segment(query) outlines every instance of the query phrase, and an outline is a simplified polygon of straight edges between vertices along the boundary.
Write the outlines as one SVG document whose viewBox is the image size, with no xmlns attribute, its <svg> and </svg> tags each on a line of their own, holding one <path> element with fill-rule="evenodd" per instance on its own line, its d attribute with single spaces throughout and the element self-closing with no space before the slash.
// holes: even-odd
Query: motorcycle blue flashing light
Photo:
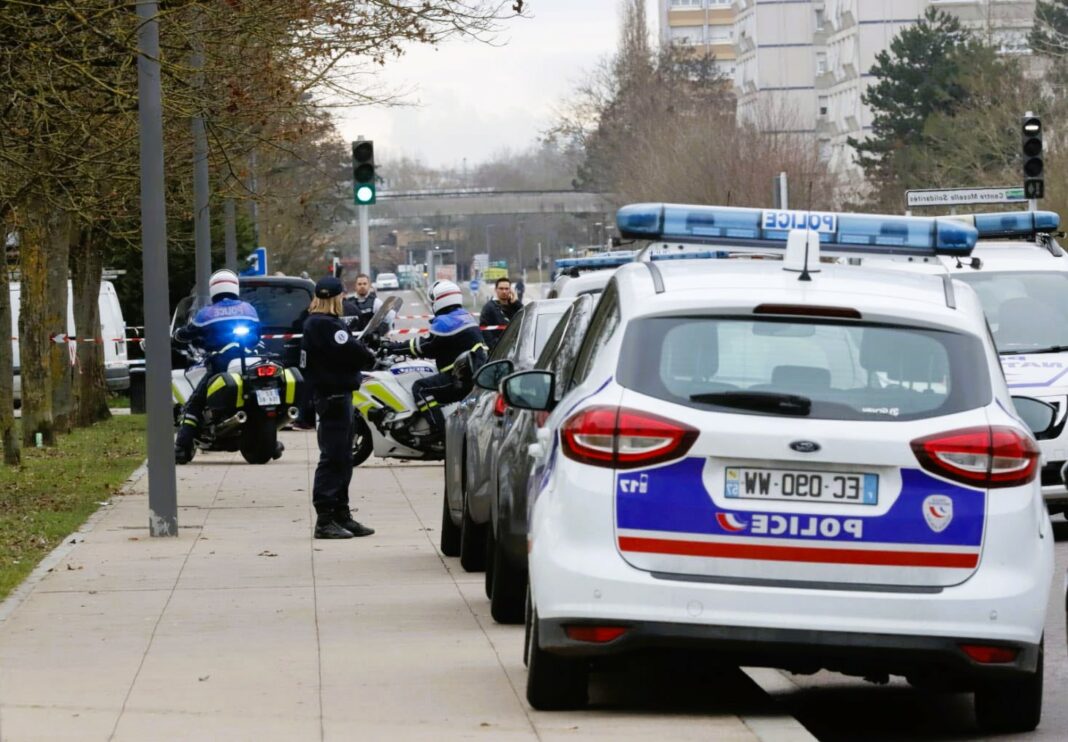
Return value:
<svg viewBox="0 0 1068 742">
<path fill-rule="evenodd" d="M 741 247 L 755 247 L 783 249 L 792 229 L 808 229 L 818 232 L 826 252 L 902 254 L 907 255 L 969 255 L 979 237 L 976 229 L 959 221 L 947 219 L 842 213 L 660 204 L 637 204 L 624 207 L 618 211 L 617 222 L 622 238 L 669 242 L 702 243 Z"/>
<path fill-rule="evenodd" d="M 963 218 L 973 223 L 981 239 L 1010 238 L 1033 239 L 1038 233 L 1052 233 L 1060 228 L 1060 218 L 1057 213 L 1048 211 L 1027 211 L 1025 212 L 1009 212 L 978 214 Z"/>
<path fill-rule="evenodd" d="M 244 325 L 239 325 L 234 328 L 233 333 L 235 337 L 244 337 L 249 334 L 249 330 L 248 326 Z"/>
</svg>

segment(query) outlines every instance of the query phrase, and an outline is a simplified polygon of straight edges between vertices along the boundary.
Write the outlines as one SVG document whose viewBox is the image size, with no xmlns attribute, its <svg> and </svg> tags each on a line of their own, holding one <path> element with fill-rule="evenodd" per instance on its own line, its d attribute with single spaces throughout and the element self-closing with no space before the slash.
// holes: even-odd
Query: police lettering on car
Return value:
<svg viewBox="0 0 1068 742">
<path fill-rule="evenodd" d="M 336 277 L 325 277 L 318 282 L 304 327 L 301 348 L 301 369 L 312 390 L 316 412 L 319 418 L 318 439 L 320 454 L 313 485 L 313 502 L 317 515 L 314 537 L 322 539 L 343 539 L 371 535 L 375 531 L 352 519 L 349 506 L 349 488 L 352 476 L 352 451 L 354 432 L 352 393 L 359 388 L 361 371 L 373 368 L 375 360 L 374 353 L 352 334 L 341 317 L 343 311 L 342 284 Z"/>
</svg>

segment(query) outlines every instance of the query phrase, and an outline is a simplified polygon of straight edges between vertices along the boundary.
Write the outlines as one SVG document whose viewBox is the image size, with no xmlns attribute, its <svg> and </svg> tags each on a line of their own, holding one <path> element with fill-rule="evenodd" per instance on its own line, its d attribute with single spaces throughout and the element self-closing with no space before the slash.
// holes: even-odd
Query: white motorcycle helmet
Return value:
<svg viewBox="0 0 1068 742">
<path fill-rule="evenodd" d="M 432 309 L 435 314 L 452 307 L 462 306 L 463 302 L 463 297 L 462 292 L 458 285 L 451 281 L 446 280 L 437 281 L 432 287 L 429 295 L 432 302 Z"/>
<path fill-rule="evenodd" d="M 240 293 L 238 276 L 232 271 L 223 269 L 216 272 L 211 276 L 209 287 L 209 293 L 211 301 L 214 302 L 222 295 L 231 295 L 235 297 L 239 297 Z"/>
</svg>

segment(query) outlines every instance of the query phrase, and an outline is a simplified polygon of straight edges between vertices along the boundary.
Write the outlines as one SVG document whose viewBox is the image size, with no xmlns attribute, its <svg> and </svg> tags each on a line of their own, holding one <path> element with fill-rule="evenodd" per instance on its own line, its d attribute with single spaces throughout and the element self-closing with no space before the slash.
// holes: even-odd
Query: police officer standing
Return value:
<svg viewBox="0 0 1068 742">
<path fill-rule="evenodd" d="M 307 319 L 304 324 L 301 348 L 301 369 L 312 388 L 316 413 L 319 419 L 318 438 L 320 457 L 313 483 L 313 502 L 317 515 L 314 536 L 318 539 L 345 539 L 373 534 L 374 530 L 354 520 L 351 516 L 348 491 L 352 475 L 352 453 L 354 434 L 352 394 L 360 386 L 360 372 L 374 366 L 375 356 L 365 345 L 353 336 L 341 318 L 343 312 L 342 285 L 338 278 L 327 277 L 318 281 Z"/>
<path fill-rule="evenodd" d="M 362 273 L 356 276 L 355 294 L 344 300 L 344 315 L 350 323 L 350 329 L 355 332 L 361 331 L 365 329 L 373 316 L 382 306 L 382 301 L 372 289 L 372 285 L 368 275 Z"/>
</svg>

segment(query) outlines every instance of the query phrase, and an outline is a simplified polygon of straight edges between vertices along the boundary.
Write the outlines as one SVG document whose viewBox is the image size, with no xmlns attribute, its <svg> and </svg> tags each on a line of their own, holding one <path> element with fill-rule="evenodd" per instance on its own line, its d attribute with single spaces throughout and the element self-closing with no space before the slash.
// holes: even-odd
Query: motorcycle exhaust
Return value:
<svg viewBox="0 0 1068 742">
<path fill-rule="evenodd" d="M 238 411 L 235 415 L 221 422 L 215 426 L 215 430 L 216 434 L 226 433 L 234 428 L 244 424 L 247 420 L 247 414 L 243 411 Z"/>
<path fill-rule="evenodd" d="M 299 416 L 300 412 L 298 408 L 294 406 L 288 408 L 287 413 L 288 417 L 292 420 L 296 420 Z"/>
</svg>

